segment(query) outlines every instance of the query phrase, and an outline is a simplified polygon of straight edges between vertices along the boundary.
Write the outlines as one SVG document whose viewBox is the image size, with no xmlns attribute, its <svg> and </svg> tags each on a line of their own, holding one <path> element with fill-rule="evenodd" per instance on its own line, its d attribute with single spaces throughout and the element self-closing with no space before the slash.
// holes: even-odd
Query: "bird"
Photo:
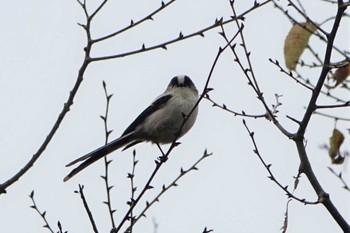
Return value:
<svg viewBox="0 0 350 233">
<path fill-rule="evenodd" d="M 198 114 L 198 100 L 199 98 L 198 91 L 190 78 L 186 75 L 179 75 L 172 78 L 164 93 L 160 95 L 127 127 L 120 137 L 67 164 L 66 168 L 80 162 L 82 162 L 64 178 L 64 183 L 90 165 L 103 157 L 124 146 L 124 150 L 141 142 L 150 142 L 157 145 L 160 149 L 160 144 L 168 144 L 173 142 L 187 133 L 191 129 L 195 122 Z"/>
</svg>

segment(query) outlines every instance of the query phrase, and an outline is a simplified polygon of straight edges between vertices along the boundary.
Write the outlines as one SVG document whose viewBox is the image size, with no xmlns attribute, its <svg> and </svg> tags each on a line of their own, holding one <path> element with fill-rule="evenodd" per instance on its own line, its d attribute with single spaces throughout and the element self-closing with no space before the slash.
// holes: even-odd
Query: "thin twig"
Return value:
<svg viewBox="0 0 350 233">
<path fill-rule="evenodd" d="M 262 94 L 256 78 L 250 57 L 251 52 L 249 51 L 248 50 L 246 45 L 245 38 L 243 32 L 243 30 L 241 30 L 240 33 L 240 38 L 242 43 L 240 44 L 242 47 L 244 51 L 248 65 L 248 69 L 244 69 L 243 64 L 238 61 L 240 64 L 241 69 L 243 70 L 245 74 L 255 91 L 258 95 L 258 98 L 263 98 L 261 94 Z M 231 4 L 231 8 L 233 13 L 233 17 L 236 18 L 237 16 L 236 11 L 234 5 L 234 1 L 232 1 Z M 236 25 L 238 28 L 243 27 L 238 20 L 235 20 Z M 232 46 L 231 45 L 231 50 L 233 51 L 236 49 Z M 250 73 L 251 75 L 251 77 L 247 74 Z M 225 41 L 227 37 L 225 35 Z M 235 57 L 238 58 L 238 56 Z"/>
<path fill-rule="evenodd" d="M 206 95 L 205 98 L 206 99 L 214 105 L 211 106 L 216 107 L 217 107 L 234 115 L 235 116 L 239 116 L 251 118 L 266 118 L 266 114 L 247 114 L 245 111 L 239 112 L 234 111 L 230 109 L 224 104 L 221 105 L 216 102 L 212 99 L 211 99 L 209 95 Z"/>
<path fill-rule="evenodd" d="M 290 6 L 294 8 L 297 12 L 305 18 L 307 22 L 309 22 L 316 28 L 325 35 L 327 35 L 327 32 L 322 29 L 321 27 L 308 17 L 308 15 L 306 15 L 305 11 L 300 3 L 301 8 L 297 7 L 294 2 L 290 0 L 288 0 L 288 6 Z"/>
<path fill-rule="evenodd" d="M 333 4 L 337 4 L 337 0 L 320 0 L 322 1 Z"/>
<path fill-rule="evenodd" d="M 273 0 L 273 3 L 275 7 L 276 8 L 282 12 L 290 21 L 294 23 L 298 23 L 298 21 L 289 14 L 288 10 L 285 10 L 283 7 L 276 3 L 276 0 Z M 326 37 L 321 35 L 321 34 L 316 32 L 314 35 L 315 35 L 322 41 L 326 43 L 327 43 L 327 39 Z M 335 46 L 333 44 L 333 49 L 345 57 L 347 57 L 346 52 L 345 52 L 341 50 Z M 315 28 L 320 28 L 320 26 L 318 26 Z M 314 25 L 318 25 L 316 24 L 314 23 Z"/>
<path fill-rule="evenodd" d="M 104 0 L 99 6 L 99 7 L 96 8 L 96 9 L 88 18 L 89 21 L 93 21 L 92 20 L 99 11 L 104 7 L 108 0 Z"/>
<path fill-rule="evenodd" d="M 30 194 L 29 196 L 32 201 L 33 205 L 29 206 L 32 208 L 38 213 L 43 220 L 44 220 L 45 224 L 43 227 L 48 229 L 51 233 L 55 233 L 54 232 L 51 227 L 46 218 L 46 211 L 41 212 L 38 208 L 34 198 L 34 189 Z"/>
<path fill-rule="evenodd" d="M 326 105 L 316 105 L 316 109 L 327 109 L 340 108 L 349 107 L 350 105 L 350 101 L 348 101 L 343 104 Z"/>
<path fill-rule="evenodd" d="M 293 193 L 288 190 L 288 186 L 285 186 L 283 185 L 276 179 L 271 170 L 271 164 L 267 164 L 262 157 L 259 150 L 254 136 L 254 132 L 250 131 L 250 130 L 245 120 L 245 119 L 242 120 L 243 124 L 245 127 L 250 137 L 254 147 L 254 152 L 258 157 L 261 162 L 262 163 L 269 174 L 269 176 L 268 178 L 274 182 L 287 194 L 288 198 L 291 198 L 296 200 L 304 204 L 308 204 L 313 205 L 321 203 L 318 201 L 320 200 L 314 201 L 307 201 L 304 199 L 299 198 L 294 195 Z"/>
<path fill-rule="evenodd" d="M 297 0 L 297 2 L 299 6 L 301 11 L 302 11 L 303 15 L 308 15 L 306 12 L 306 10 L 303 5 L 302 5 L 300 0 Z"/>
<path fill-rule="evenodd" d="M 75 193 L 80 194 L 80 198 L 82 199 L 84 207 L 86 211 L 86 212 L 88 215 L 90 222 L 95 233 L 98 233 L 97 227 L 91 211 L 86 200 L 83 190 L 84 188 L 84 186 L 79 184 L 79 190 L 77 191 L 75 191 Z"/>
<path fill-rule="evenodd" d="M 116 233 L 114 232 L 119 232 L 121 228 L 129 218 L 134 208 L 138 203 L 145 193 L 146 191 L 152 188 L 151 183 L 153 180 L 158 171 L 162 165 L 164 163 L 165 163 L 169 155 L 172 150 L 177 144 L 176 142 L 172 143 L 167 153 L 163 156 L 159 158 L 160 159 L 155 161 L 156 166 L 152 173 L 141 192 L 137 197 L 131 204 L 130 207 L 119 224 L 116 228 L 113 228 L 111 232 Z"/>
<path fill-rule="evenodd" d="M 214 231 L 211 229 L 207 229 L 209 228 L 205 227 L 202 233 L 210 233 Z"/>
<path fill-rule="evenodd" d="M 109 164 L 113 161 L 108 159 L 108 155 L 104 157 L 105 172 L 104 176 L 100 176 L 103 178 L 105 185 L 107 197 L 107 201 L 102 202 L 107 205 L 110 218 L 112 226 L 112 228 L 115 228 L 115 223 L 113 214 L 114 214 L 116 210 L 112 208 L 111 197 L 110 193 L 112 188 L 115 186 L 109 186 Z M 108 130 L 108 119 L 109 107 L 110 101 L 113 95 L 114 94 L 108 94 L 107 87 L 106 89 L 106 84 L 103 80 L 103 87 L 106 100 L 106 107 L 104 116 L 100 116 L 104 123 L 105 139 L 105 145 L 108 144 L 110 134 L 112 133 L 112 130 Z"/>
<path fill-rule="evenodd" d="M 269 61 L 273 64 L 277 66 L 280 70 L 282 72 L 287 75 L 287 76 L 291 78 L 299 84 L 306 88 L 307 89 L 311 91 L 313 91 L 313 88 L 303 82 L 302 82 L 298 79 L 295 77 L 294 76 L 292 72 L 290 70 L 289 72 L 282 67 L 277 60 L 273 61 L 270 57 Z"/>
<path fill-rule="evenodd" d="M 342 174 L 341 172 L 337 173 L 330 167 L 328 167 L 328 168 L 332 174 L 333 174 L 342 182 L 343 186 L 343 187 L 346 191 L 350 192 L 350 188 L 349 186 L 343 178 Z"/>
<path fill-rule="evenodd" d="M 350 118 L 339 117 L 334 115 L 322 113 L 318 111 L 315 111 L 314 114 L 330 118 L 337 120 L 346 121 L 350 121 Z"/>
<path fill-rule="evenodd" d="M 88 22 L 84 28 L 87 34 L 87 45 L 84 50 L 85 52 L 83 63 L 80 68 L 77 76 L 76 81 L 70 93 L 68 98 L 49 133 L 37 151 L 22 169 L 18 172 L 12 177 L 0 185 L 0 196 L 2 193 L 6 193 L 6 189 L 13 184 L 18 180 L 33 166 L 36 161 L 43 153 L 57 131 L 66 115 L 69 111 L 73 104 L 74 99 L 81 84 L 86 70 L 91 61 L 90 58 L 91 44 L 88 42 L 91 40 L 90 31 L 90 21 L 86 21 Z M 82 7 L 86 10 L 83 11 L 87 11 L 85 7 Z M 85 0 L 84 3 L 85 5 Z"/>
<path fill-rule="evenodd" d="M 68 233 L 68 231 L 63 231 L 62 226 L 59 220 L 57 223 L 57 225 L 59 230 L 58 233 Z"/>
<path fill-rule="evenodd" d="M 136 167 L 138 160 L 136 160 L 136 150 L 133 150 L 133 151 L 132 170 L 130 174 L 129 172 L 127 178 L 131 179 L 130 180 L 131 190 L 131 197 L 129 202 L 128 203 L 129 206 L 133 206 L 134 205 L 134 201 L 136 194 L 137 186 L 136 188 L 134 180 Z M 130 226 L 129 226 L 127 231 L 128 233 L 132 233 L 133 231 L 133 227 L 136 222 L 135 216 L 134 215 L 132 210 L 130 213 L 129 220 L 130 218 Z"/>
<path fill-rule="evenodd" d="M 320 93 L 324 95 L 325 96 L 329 97 L 331 99 L 335 100 L 335 101 L 344 103 L 348 101 L 345 100 L 335 96 L 329 91 L 320 90 Z M 297 74 L 297 79 L 301 79 L 305 84 L 310 86 L 313 90 L 314 89 L 316 85 L 312 83 L 309 79 L 306 79 L 297 71 L 294 72 Z"/>
<path fill-rule="evenodd" d="M 212 153 L 208 153 L 207 150 L 205 150 L 202 156 L 189 168 L 185 170 L 181 168 L 180 170 L 180 174 L 168 185 L 167 186 L 163 185 L 162 189 L 159 193 L 153 200 L 149 202 L 147 201 L 145 207 L 135 219 L 133 224 L 136 224 L 137 221 L 146 216 L 146 211 L 150 208 L 157 202 L 159 201 L 160 197 L 173 187 L 177 187 L 178 184 L 177 184 L 179 180 L 189 173 L 189 172 L 198 170 L 197 165 L 201 162 L 206 158 L 212 155 Z"/>
<path fill-rule="evenodd" d="M 254 91 L 257 95 L 257 97 L 263 105 L 266 111 L 266 117 L 273 122 L 276 127 L 286 136 L 291 139 L 294 135 L 286 130 L 279 122 L 274 114 L 270 109 L 267 104 L 259 87 L 257 80 L 255 76 L 254 71 L 250 57 L 250 52 L 248 51 L 243 32 L 243 30 L 240 30 L 239 33 L 242 43 L 240 44 L 243 49 L 246 59 L 248 63 L 248 68 L 245 68 L 236 51 L 236 44 L 232 45 L 229 42 L 231 50 L 233 53 L 235 57 L 234 61 L 237 62 L 240 68 L 243 72 L 248 81 L 248 84 L 252 87 Z M 233 14 L 233 18 L 237 19 L 236 15 L 237 16 L 234 5 L 234 1 L 231 1 L 231 7 Z M 222 29 L 222 35 L 227 42 L 228 42 L 228 40 L 223 27 L 221 27 Z M 238 28 L 243 28 L 243 25 L 239 25 L 241 24 L 236 19 L 235 21 Z"/>
<path fill-rule="evenodd" d="M 113 59 L 124 57 L 141 53 L 157 49 L 167 49 L 167 46 L 193 37 L 198 36 L 204 37 L 204 33 L 218 27 L 222 25 L 228 24 L 237 20 L 243 20 L 246 16 L 248 14 L 254 10 L 265 5 L 266 4 L 272 1 L 273 0 L 266 0 L 265 2 L 253 5 L 253 6 L 241 14 L 236 16 L 237 17 L 226 20 L 220 19 L 216 19 L 214 23 L 212 25 L 192 33 L 185 35 L 181 32 L 180 32 L 178 37 L 156 45 L 148 46 L 144 44 L 138 49 L 131 51 L 108 56 L 95 57 L 91 58 L 91 61 L 97 61 Z"/>
<path fill-rule="evenodd" d="M 116 36 L 139 25 L 145 22 L 145 21 L 152 20 L 155 15 L 163 10 L 167 7 L 169 6 L 177 0 L 172 0 L 166 3 L 162 2 L 160 7 L 155 10 L 146 16 L 139 20 L 135 22 L 132 19 L 131 24 L 115 32 L 105 36 L 95 39 L 91 42 L 96 43 L 97 43 Z"/>
<path fill-rule="evenodd" d="M 307 48 L 319 63 L 321 66 L 322 67 L 324 65 L 322 60 L 319 56 L 317 52 L 316 52 L 308 43 Z"/>
</svg>

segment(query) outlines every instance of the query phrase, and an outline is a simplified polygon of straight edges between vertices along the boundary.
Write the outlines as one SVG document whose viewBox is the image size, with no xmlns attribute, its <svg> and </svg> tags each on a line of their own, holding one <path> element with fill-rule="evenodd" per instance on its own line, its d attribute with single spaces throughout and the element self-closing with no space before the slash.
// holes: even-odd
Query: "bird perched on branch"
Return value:
<svg viewBox="0 0 350 233">
<path fill-rule="evenodd" d="M 122 147 L 128 148 L 140 142 L 151 142 L 158 145 L 171 143 L 188 132 L 194 124 L 198 113 L 198 107 L 196 106 L 198 99 L 198 92 L 194 84 L 188 76 L 184 75 L 173 77 L 164 93 L 157 97 L 150 106 L 143 111 L 126 129 L 120 137 L 101 147 L 77 159 L 66 165 L 67 167 L 77 163 L 78 162 L 82 162 L 79 166 L 72 170 L 64 179 L 65 182 L 96 161 L 102 158 L 108 154 Z"/>
</svg>

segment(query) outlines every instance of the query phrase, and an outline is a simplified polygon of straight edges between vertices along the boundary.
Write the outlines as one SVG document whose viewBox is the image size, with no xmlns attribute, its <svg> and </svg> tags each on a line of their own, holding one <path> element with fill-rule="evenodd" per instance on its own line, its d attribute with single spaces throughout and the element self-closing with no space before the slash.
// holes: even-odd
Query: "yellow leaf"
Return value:
<svg viewBox="0 0 350 233">
<path fill-rule="evenodd" d="M 332 137 L 331 135 L 330 140 L 329 155 L 331 159 L 333 164 L 342 164 L 344 160 L 344 157 L 340 155 L 340 147 L 342 144 L 344 140 L 344 136 L 339 130 L 335 129 L 333 131 Z"/>
<path fill-rule="evenodd" d="M 316 27 L 311 23 L 307 22 L 305 23 L 294 24 L 290 31 L 289 32 L 285 40 L 284 49 L 284 54 L 286 66 L 289 70 L 295 70 L 296 65 L 304 50 L 307 47 L 310 36 L 316 31 Z"/>
</svg>

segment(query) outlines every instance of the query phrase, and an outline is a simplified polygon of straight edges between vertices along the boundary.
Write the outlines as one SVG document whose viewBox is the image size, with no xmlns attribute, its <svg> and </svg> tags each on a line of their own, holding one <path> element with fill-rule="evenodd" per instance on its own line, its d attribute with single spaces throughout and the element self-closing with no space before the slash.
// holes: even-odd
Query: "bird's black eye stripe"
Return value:
<svg viewBox="0 0 350 233">
<path fill-rule="evenodd" d="M 178 85 L 178 82 L 177 77 L 176 77 L 172 78 L 172 79 L 169 84 L 169 87 L 173 87 Z"/>
<path fill-rule="evenodd" d="M 187 76 L 185 76 L 184 79 L 184 86 L 193 87 L 194 85 L 194 84 L 191 79 Z"/>
<path fill-rule="evenodd" d="M 169 85 L 169 87 L 193 87 L 194 85 L 194 84 L 188 76 L 184 75 L 178 75 L 180 76 L 175 76 L 171 81 Z"/>
</svg>

